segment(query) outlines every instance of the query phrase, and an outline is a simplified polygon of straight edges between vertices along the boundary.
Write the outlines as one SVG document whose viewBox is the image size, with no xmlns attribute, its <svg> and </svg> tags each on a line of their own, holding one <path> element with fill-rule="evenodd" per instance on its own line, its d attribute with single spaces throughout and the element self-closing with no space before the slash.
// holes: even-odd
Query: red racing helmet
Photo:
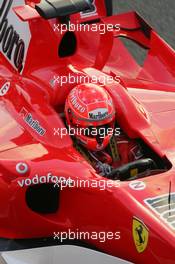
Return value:
<svg viewBox="0 0 175 264">
<path fill-rule="evenodd" d="M 83 145 L 88 149 L 94 151 L 99 151 L 103 149 L 108 145 L 111 138 L 113 134 L 115 122 L 115 110 L 112 99 L 108 92 L 103 88 L 97 85 L 93 84 L 81 84 L 72 89 L 67 98 L 65 106 L 65 112 L 67 124 L 71 130 L 71 136 L 73 134 L 79 142 Z"/>
</svg>

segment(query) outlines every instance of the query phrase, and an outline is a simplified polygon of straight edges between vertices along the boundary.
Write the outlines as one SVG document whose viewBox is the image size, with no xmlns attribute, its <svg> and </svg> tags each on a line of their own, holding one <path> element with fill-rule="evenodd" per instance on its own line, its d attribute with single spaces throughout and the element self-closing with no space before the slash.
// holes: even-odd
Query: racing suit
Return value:
<svg viewBox="0 0 175 264">
<path fill-rule="evenodd" d="M 99 174 L 106 177 L 112 170 L 126 164 L 140 159 L 143 158 L 143 152 L 141 147 L 137 141 L 132 139 L 130 139 L 123 133 L 122 133 L 118 136 L 113 136 L 108 147 L 105 150 L 96 152 L 87 150 L 83 150 L 80 148 L 78 149 L 83 155 L 92 165 L 96 170 L 98 174 Z"/>
</svg>

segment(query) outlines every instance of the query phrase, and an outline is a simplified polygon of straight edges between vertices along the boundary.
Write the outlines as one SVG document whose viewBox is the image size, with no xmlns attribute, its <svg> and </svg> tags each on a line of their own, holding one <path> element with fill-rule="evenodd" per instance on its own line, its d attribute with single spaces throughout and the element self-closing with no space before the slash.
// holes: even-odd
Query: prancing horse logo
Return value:
<svg viewBox="0 0 175 264">
<path fill-rule="evenodd" d="M 133 228 L 132 230 L 134 242 L 137 250 L 140 253 L 144 252 L 147 247 L 148 243 L 149 233 L 149 231 L 145 224 L 140 220 L 135 217 L 133 219 Z"/>
</svg>

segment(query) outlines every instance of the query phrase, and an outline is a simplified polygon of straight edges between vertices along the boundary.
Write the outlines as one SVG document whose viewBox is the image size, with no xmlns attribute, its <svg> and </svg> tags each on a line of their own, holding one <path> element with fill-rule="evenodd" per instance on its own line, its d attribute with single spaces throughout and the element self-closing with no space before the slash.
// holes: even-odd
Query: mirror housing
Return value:
<svg viewBox="0 0 175 264">
<path fill-rule="evenodd" d="M 90 9 L 92 6 L 92 4 L 90 0 L 40 0 L 42 1 L 38 4 L 36 4 L 35 8 L 42 18 L 48 19 L 60 17 L 64 17 Z"/>
</svg>

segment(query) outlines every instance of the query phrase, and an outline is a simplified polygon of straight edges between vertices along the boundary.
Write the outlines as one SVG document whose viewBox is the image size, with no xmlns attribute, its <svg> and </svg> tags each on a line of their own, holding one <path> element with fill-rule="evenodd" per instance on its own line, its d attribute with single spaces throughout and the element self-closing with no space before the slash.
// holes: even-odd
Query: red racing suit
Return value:
<svg viewBox="0 0 175 264">
<path fill-rule="evenodd" d="M 93 160 L 93 165 L 97 171 L 100 175 L 105 176 L 113 169 L 117 168 L 128 163 L 141 159 L 144 155 L 142 149 L 140 145 L 136 140 L 130 139 L 124 134 L 123 133 L 118 136 L 114 137 L 113 138 L 113 147 L 115 151 L 112 150 L 112 146 L 111 145 L 106 149 L 102 151 L 96 152 L 90 152 L 89 150 L 89 155 L 91 156 L 94 161 Z"/>
</svg>

